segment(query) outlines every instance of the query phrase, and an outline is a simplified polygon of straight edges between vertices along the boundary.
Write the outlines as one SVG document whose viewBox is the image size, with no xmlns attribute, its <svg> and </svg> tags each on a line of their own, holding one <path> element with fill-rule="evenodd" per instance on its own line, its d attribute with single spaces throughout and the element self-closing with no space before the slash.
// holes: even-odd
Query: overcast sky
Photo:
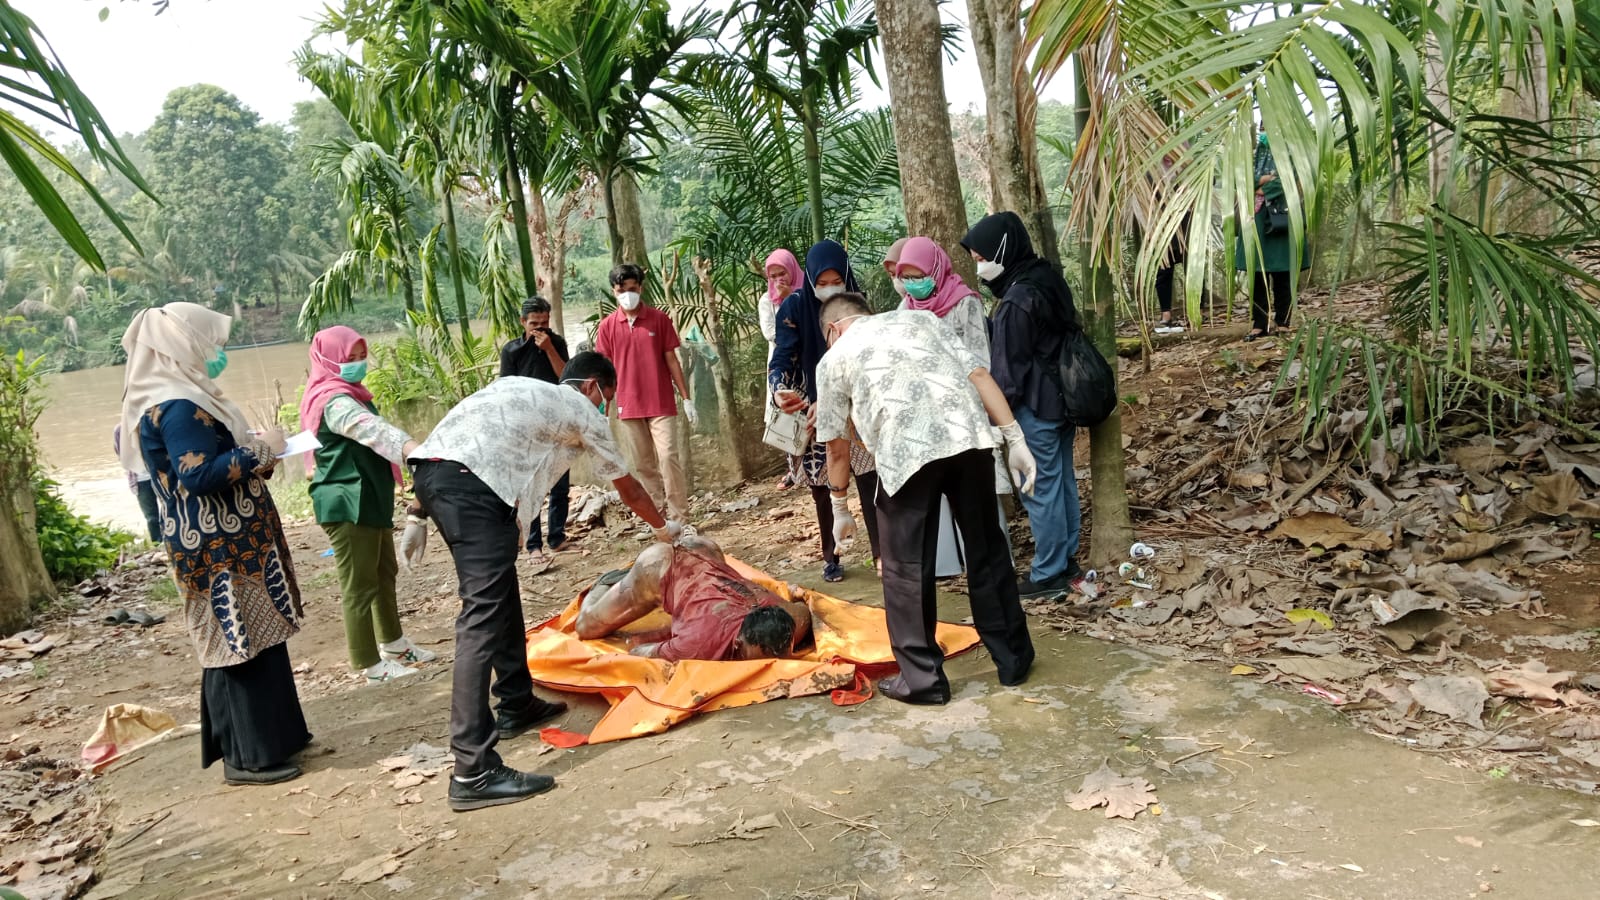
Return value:
<svg viewBox="0 0 1600 900">
<path fill-rule="evenodd" d="M 287 122 L 295 103 L 317 95 L 295 72 L 291 55 L 306 40 L 328 0 L 174 0 L 164 14 L 154 16 L 147 0 L 11 0 L 14 7 L 34 19 L 69 71 L 118 134 L 144 130 L 158 114 L 165 96 L 174 88 L 199 83 L 212 83 L 233 93 L 268 121 Z M 982 85 L 971 53 L 965 53 L 945 70 L 947 98 L 955 111 L 983 109 Z M 1064 75 L 1046 87 L 1044 98 L 1071 102 L 1068 80 Z M 887 94 L 864 80 L 863 106 L 887 104 Z M 965 26 L 965 3 L 944 4 L 946 20 Z M 99 21 L 100 9 L 111 7 L 107 21 Z M 674 10 L 691 6 L 683 0 L 673 0 Z"/>
</svg>

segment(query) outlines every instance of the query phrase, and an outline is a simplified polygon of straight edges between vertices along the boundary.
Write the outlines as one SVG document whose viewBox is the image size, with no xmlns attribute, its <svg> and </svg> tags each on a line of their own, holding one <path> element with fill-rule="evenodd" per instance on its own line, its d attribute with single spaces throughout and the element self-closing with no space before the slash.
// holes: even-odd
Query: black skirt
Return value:
<svg viewBox="0 0 1600 900">
<path fill-rule="evenodd" d="M 262 769 L 278 765 L 305 747 L 311 738 L 300 706 L 286 643 L 281 643 L 236 666 L 203 669 L 201 711 L 202 768 L 222 759 L 235 768 Z"/>
</svg>

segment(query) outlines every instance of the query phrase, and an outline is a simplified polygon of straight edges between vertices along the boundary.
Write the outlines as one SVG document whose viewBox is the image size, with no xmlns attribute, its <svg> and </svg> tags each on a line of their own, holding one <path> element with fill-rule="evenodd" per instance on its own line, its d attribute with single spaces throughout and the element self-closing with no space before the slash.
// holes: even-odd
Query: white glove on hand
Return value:
<svg viewBox="0 0 1600 900">
<path fill-rule="evenodd" d="M 276 458 L 286 450 L 286 436 L 282 427 L 275 425 L 264 430 L 259 438 L 268 445 L 272 457 Z"/>
<path fill-rule="evenodd" d="M 1007 465 L 1012 477 L 1021 493 L 1032 495 L 1037 472 L 1037 464 L 1027 445 L 1020 425 L 1014 420 L 1010 424 L 999 426 L 1008 446 Z"/>
<path fill-rule="evenodd" d="M 833 534 L 836 544 L 842 547 L 852 540 L 857 530 L 857 524 L 848 506 L 848 496 L 843 497 L 831 496 L 833 519 Z"/>
<path fill-rule="evenodd" d="M 667 519 L 663 526 L 653 529 L 655 540 L 663 543 L 674 544 L 681 538 L 683 531 L 683 524 Z"/>
<path fill-rule="evenodd" d="M 693 428 L 698 426 L 698 413 L 696 408 L 690 400 L 684 398 L 683 405 L 683 411 L 686 419 L 690 427 Z"/>
<path fill-rule="evenodd" d="M 400 541 L 400 552 L 407 568 L 409 569 L 421 563 L 425 555 L 428 535 L 428 526 L 426 520 L 415 516 L 407 515 L 407 523 Z"/>
</svg>

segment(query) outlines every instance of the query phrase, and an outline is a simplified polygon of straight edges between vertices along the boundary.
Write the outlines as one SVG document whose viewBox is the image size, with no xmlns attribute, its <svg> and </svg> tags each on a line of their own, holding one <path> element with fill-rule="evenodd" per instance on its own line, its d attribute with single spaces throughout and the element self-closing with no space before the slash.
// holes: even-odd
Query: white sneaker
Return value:
<svg viewBox="0 0 1600 900">
<path fill-rule="evenodd" d="M 428 663 L 436 659 L 436 653 L 417 646 L 404 636 L 389 645 L 380 645 L 380 654 L 383 660 L 390 660 L 406 664 Z"/>
<path fill-rule="evenodd" d="M 376 684 L 415 674 L 416 670 L 410 668 L 392 659 L 381 659 L 379 663 L 367 668 L 364 672 L 368 684 Z"/>
</svg>

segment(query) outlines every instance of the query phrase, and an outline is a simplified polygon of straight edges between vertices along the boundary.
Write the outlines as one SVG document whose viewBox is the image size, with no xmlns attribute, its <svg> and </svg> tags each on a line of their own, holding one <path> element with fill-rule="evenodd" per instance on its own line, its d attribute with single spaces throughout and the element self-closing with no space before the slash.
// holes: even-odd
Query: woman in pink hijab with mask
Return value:
<svg viewBox="0 0 1600 900">
<path fill-rule="evenodd" d="M 952 331 L 961 345 L 970 352 L 987 368 L 990 360 L 988 328 L 982 299 L 954 271 L 947 253 L 929 237 L 911 237 L 900 248 L 892 273 L 904 297 L 900 309 L 931 311 Z M 956 575 L 962 571 L 962 554 L 947 501 L 942 500 L 936 570 L 939 577 Z M 996 493 L 1010 494 L 1011 485 L 1003 462 L 996 454 Z M 1002 515 L 1002 532 L 1006 528 Z"/>
<path fill-rule="evenodd" d="M 397 608 L 396 581 L 398 567 L 394 544 L 394 491 L 401 479 L 399 465 L 417 443 L 406 433 L 377 414 L 371 391 L 362 384 L 367 372 L 367 344 L 359 333 L 342 325 L 321 330 L 311 340 L 309 379 L 300 404 L 300 427 L 316 435 L 321 444 L 307 464 L 314 466 L 309 490 L 315 518 L 328 534 L 334 553 L 351 668 L 364 674 L 368 683 L 378 683 L 414 673 L 407 663 L 431 661 L 436 655 L 415 645 L 403 635 Z"/>
<path fill-rule="evenodd" d="M 775 350 L 776 326 L 776 311 L 789 294 L 798 289 L 804 281 L 803 271 L 795 255 L 789 250 L 780 248 L 771 252 L 765 261 L 766 290 L 756 298 L 760 330 L 768 345 L 768 364 Z M 766 402 L 765 422 L 770 424 L 777 410 L 769 390 Z M 779 488 L 786 489 L 792 485 L 787 472 L 779 481 Z"/>
</svg>

